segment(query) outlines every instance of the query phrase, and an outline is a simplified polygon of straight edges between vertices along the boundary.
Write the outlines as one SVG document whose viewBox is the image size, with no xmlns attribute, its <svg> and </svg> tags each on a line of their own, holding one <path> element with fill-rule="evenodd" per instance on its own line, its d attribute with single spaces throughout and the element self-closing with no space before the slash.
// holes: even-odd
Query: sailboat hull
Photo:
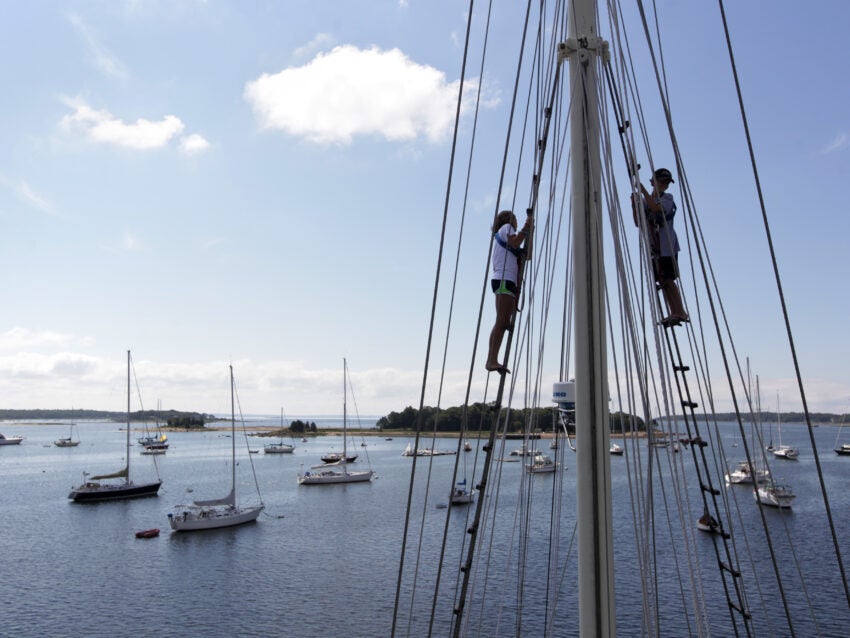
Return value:
<svg viewBox="0 0 850 638">
<path fill-rule="evenodd" d="M 68 498 L 76 502 L 86 503 L 129 499 L 156 496 L 161 485 L 161 480 L 153 483 L 139 484 L 135 483 L 115 484 L 87 483 L 74 489 L 69 493 Z"/>
<path fill-rule="evenodd" d="M 367 482 L 371 481 L 374 473 L 370 470 L 361 472 L 347 472 L 329 471 L 307 472 L 298 475 L 297 480 L 299 485 L 314 485 L 331 484 L 350 483 Z"/>
<path fill-rule="evenodd" d="M 264 447 L 264 454 L 292 454 L 294 451 L 294 446 L 286 444 L 269 444 Z"/>
<path fill-rule="evenodd" d="M 195 507 L 180 511 L 177 515 L 169 513 L 168 518 L 172 530 L 178 532 L 217 529 L 255 522 L 265 507 L 261 505 L 250 507 Z"/>
<path fill-rule="evenodd" d="M 795 496 L 789 489 L 782 486 L 764 486 L 754 490 L 754 499 L 761 504 L 782 509 L 787 509 L 792 507 L 793 500 Z"/>
</svg>

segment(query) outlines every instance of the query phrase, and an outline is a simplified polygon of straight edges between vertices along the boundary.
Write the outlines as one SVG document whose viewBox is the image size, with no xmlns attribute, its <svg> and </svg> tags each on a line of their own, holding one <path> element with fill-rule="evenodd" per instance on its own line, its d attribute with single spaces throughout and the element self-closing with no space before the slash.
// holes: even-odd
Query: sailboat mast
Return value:
<svg viewBox="0 0 850 638">
<path fill-rule="evenodd" d="M 232 488 L 231 493 L 233 500 L 234 505 L 235 503 L 235 487 L 236 483 L 235 478 L 235 413 L 234 388 L 233 368 L 231 364 L 229 367 L 230 373 L 231 403 L 231 432 L 232 454 L 231 470 L 232 476 Z"/>
<path fill-rule="evenodd" d="M 346 379 L 347 369 L 347 361 L 344 357 L 343 361 L 344 365 L 343 385 L 344 389 L 343 416 L 343 465 L 347 464 L 347 383 Z"/>
<path fill-rule="evenodd" d="M 608 45 L 597 35 L 595 0 L 574 0 L 571 8 L 566 52 L 570 61 L 570 93 L 573 97 L 570 113 L 572 169 L 572 190 L 575 298 L 575 338 L 577 484 L 579 627 L 582 638 L 615 636 L 612 510 L 610 477 L 607 360 L 603 274 L 598 100 L 597 95 L 597 77 L 598 57 Z"/>
<path fill-rule="evenodd" d="M 130 484 L 130 421 L 131 399 L 131 378 L 130 374 L 131 370 L 131 352 L 129 349 L 127 352 L 127 412 L 126 435 L 126 467 L 125 484 Z"/>
</svg>

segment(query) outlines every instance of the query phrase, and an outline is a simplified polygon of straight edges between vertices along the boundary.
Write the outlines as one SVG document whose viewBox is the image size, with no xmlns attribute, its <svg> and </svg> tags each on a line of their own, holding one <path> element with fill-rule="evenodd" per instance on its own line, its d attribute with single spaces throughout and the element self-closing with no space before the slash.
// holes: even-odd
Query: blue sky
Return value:
<svg viewBox="0 0 850 638">
<path fill-rule="evenodd" d="M 227 411 L 226 364 L 234 363 L 244 410 L 254 413 L 327 414 L 341 411 L 341 357 L 348 357 L 360 413 L 377 414 L 418 404 L 468 4 L 454 0 L 265 2 L 178 1 L 14 2 L 0 2 L 0 74 L 5 96 L 0 102 L 0 277 L 0 405 L 5 407 L 122 409 L 125 350 L 132 349 L 145 407 Z M 850 7 L 838 0 L 801 13 L 791 2 L 747 3 L 727 9 L 792 324 L 812 410 L 842 411 L 850 405 L 850 350 L 845 334 L 847 262 L 848 88 L 843 45 Z M 794 386 L 716 3 L 658 2 L 675 127 L 740 352 L 749 356 L 768 396 Z M 481 130 L 477 153 L 482 158 L 471 186 L 454 347 L 444 405 L 462 400 L 498 182 L 498 165 L 523 12 L 512 3 L 496 2 L 487 70 L 482 81 L 473 62 L 469 88 L 482 84 Z M 650 134 L 663 134 L 662 115 L 648 98 Z M 486 6 L 479 3 L 473 16 L 478 47 Z M 460 141 L 469 139 L 472 109 L 465 105 Z M 485 331 L 493 320 L 490 298 L 485 304 Z M 654 88 L 649 69 L 641 69 L 647 92 Z M 655 157 L 672 157 L 661 143 Z M 478 366 L 476 389 L 486 379 Z"/>
</svg>

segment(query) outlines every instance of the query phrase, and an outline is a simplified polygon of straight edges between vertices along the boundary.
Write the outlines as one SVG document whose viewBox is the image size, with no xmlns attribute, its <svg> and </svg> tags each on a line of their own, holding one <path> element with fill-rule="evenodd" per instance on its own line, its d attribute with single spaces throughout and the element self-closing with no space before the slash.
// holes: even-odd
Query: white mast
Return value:
<svg viewBox="0 0 850 638">
<path fill-rule="evenodd" d="M 235 497 L 235 473 L 235 412 L 233 368 L 231 364 L 229 367 L 230 374 L 231 396 L 231 431 L 232 453 L 232 460 L 231 464 L 232 474 L 231 505 L 234 506 L 236 502 Z"/>
<path fill-rule="evenodd" d="M 581 638 L 615 636 L 612 511 L 610 477 L 607 362 L 600 198 L 599 126 L 597 92 L 598 57 L 608 47 L 598 35 L 594 0 L 574 0 L 569 15 L 569 30 L 566 51 L 570 61 L 572 187 L 575 299 L 576 444 L 579 595 L 579 626 Z"/>
<path fill-rule="evenodd" d="M 131 405 L 131 380 L 130 376 L 131 366 L 131 352 L 129 349 L 127 352 L 127 422 L 126 427 L 127 431 L 126 436 L 126 467 L 125 484 L 130 484 L 130 425 L 131 419 L 130 415 Z"/>
<path fill-rule="evenodd" d="M 343 406 L 344 410 L 343 419 L 343 454 L 342 463 L 344 471 L 347 473 L 346 463 L 347 465 L 347 384 L 346 380 L 347 368 L 347 362 L 345 358 L 343 359 L 344 365 L 344 373 L 343 377 L 344 393 L 344 401 Z"/>
</svg>

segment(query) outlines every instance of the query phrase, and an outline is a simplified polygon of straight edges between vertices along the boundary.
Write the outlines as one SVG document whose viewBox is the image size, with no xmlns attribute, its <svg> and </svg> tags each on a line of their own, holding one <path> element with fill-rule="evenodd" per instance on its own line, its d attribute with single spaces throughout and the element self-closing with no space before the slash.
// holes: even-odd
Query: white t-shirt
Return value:
<svg viewBox="0 0 850 638">
<path fill-rule="evenodd" d="M 510 281 L 516 284 L 518 273 L 518 261 L 516 256 L 507 249 L 502 247 L 498 241 L 494 238 L 491 262 L 493 275 L 492 279 Z M 498 230 L 496 234 L 506 245 L 509 238 L 517 233 L 510 223 L 506 223 Z"/>
</svg>

